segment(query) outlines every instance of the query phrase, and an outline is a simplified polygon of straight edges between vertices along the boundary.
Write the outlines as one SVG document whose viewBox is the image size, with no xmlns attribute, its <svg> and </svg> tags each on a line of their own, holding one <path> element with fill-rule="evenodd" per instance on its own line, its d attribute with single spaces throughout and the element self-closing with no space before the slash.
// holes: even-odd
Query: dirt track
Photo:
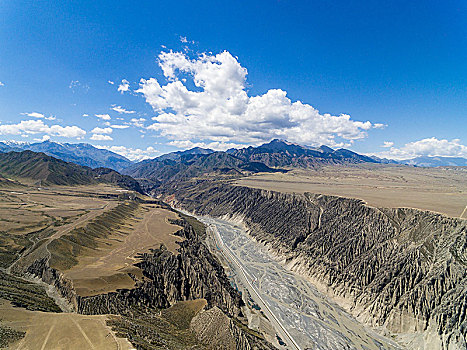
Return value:
<svg viewBox="0 0 467 350">
<path fill-rule="evenodd" d="M 0 300 L 0 313 L 2 316 L 2 325 L 9 326 L 17 330 L 25 331 L 26 334 L 24 338 L 10 346 L 11 349 L 21 350 L 44 350 L 48 349 L 61 350 L 78 350 L 87 349 L 112 350 L 116 349 L 123 350 L 127 350 L 133 348 L 127 340 L 122 338 L 117 338 L 110 328 L 106 326 L 105 322 L 107 318 L 107 315 L 92 316 L 64 313 L 48 313 L 36 311 L 29 311 L 24 309 L 11 306 L 10 303 Z"/>
</svg>

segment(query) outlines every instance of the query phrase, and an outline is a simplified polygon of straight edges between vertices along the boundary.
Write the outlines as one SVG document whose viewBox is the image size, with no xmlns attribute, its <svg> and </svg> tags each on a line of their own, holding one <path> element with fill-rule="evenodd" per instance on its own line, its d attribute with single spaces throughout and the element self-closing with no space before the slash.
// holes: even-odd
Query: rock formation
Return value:
<svg viewBox="0 0 467 350">
<path fill-rule="evenodd" d="M 265 244 L 275 253 L 282 257 L 290 268 L 308 276 L 325 292 L 330 294 L 362 322 L 377 328 L 384 328 L 396 333 L 414 333 L 418 335 L 418 348 L 433 349 L 466 349 L 467 329 L 467 221 L 451 218 L 436 213 L 405 208 L 390 209 L 370 207 L 360 200 L 312 194 L 287 194 L 217 183 L 199 181 L 177 186 L 177 190 L 165 194 L 175 194 L 175 200 L 185 209 L 206 215 L 219 216 L 241 217 L 254 238 Z"/>
<path fill-rule="evenodd" d="M 176 234 L 186 239 L 180 243 L 179 254 L 173 254 L 162 245 L 153 249 L 151 253 L 140 254 L 137 266 L 142 270 L 143 278 L 132 276 L 137 284 L 133 289 L 120 289 L 115 292 L 85 297 L 79 295 L 75 292 L 72 281 L 65 278 L 62 272 L 50 266 L 50 255 L 43 250 L 44 254 L 36 253 L 32 259 L 25 259 L 23 264 L 17 266 L 15 272 L 37 277 L 46 283 L 53 286 L 67 300 L 74 311 L 83 314 L 108 314 L 121 315 L 110 324 L 123 336 L 128 337 L 138 349 L 153 349 L 155 343 L 167 348 L 185 348 L 182 344 L 196 344 L 195 349 L 213 349 L 209 335 L 205 334 L 198 339 L 190 328 L 184 328 L 165 319 L 159 313 L 181 301 L 205 299 L 208 315 L 213 312 L 216 316 L 211 327 L 216 327 L 225 337 L 215 337 L 216 341 L 225 342 L 230 345 L 224 348 L 233 350 L 268 349 L 274 348 L 259 334 L 255 334 L 238 320 L 243 318 L 241 309 L 244 305 L 240 295 L 231 285 L 221 265 L 204 244 L 201 235 L 183 218 L 174 222 L 182 227 Z M 173 337 L 164 331 L 164 327 L 173 327 Z M 214 323 L 219 320 L 228 320 L 224 323 Z M 219 328 L 223 324 L 227 327 L 223 330 Z"/>
</svg>

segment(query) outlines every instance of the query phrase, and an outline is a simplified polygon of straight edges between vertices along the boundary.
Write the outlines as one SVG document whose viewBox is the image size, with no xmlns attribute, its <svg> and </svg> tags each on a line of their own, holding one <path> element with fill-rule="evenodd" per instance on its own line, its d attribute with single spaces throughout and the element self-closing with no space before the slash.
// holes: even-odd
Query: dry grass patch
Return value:
<svg viewBox="0 0 467 350">
<path fill-rule="evenodd" d="M 134 277 L 142 279 L 142 273 L 134 264 L 139 261 L 134 257 L 139 253 L 143 253 L 163 244 L 173 253 L 177 255 L 178 243 L 184 239 L 173 234 L 181 228 L 169 222 L 178 218 L 177 214 L 162 208 L 156 204 L 143 203 L 132 209 L 131 215 L 125 217 L 113 230 L 108 230 L 100 218 L 96 218 L 95 225 L 103 231 L 93 234 L 97 237 L 93 243 L 86 242 L 75 257 L 76 264 L 65 271 L 66 277 L 72 280 L 76 291 L 79 295 L 86 296 L 95 295 L 125 288 L 132 288 L 135 284 Z M 130 278 L 130 274 L 135 276 Z"/>
<path fill-rule="evenodd" d="M 124 350 L 133 348 L 127 340 L 122 338 L 117 338 L 110 328 L 106 325 L 107 315 L 92 316 L 64 313 L 60 314 L 35 311 L 30 311 L 20 308 L 13 307 L 10 303 L 0 300 L 0 311 L 1 317 L 0 326 L 4 327 L 8 327 L 17 332 L 25 332 L 25 337 L 10 344 L 9 349 L 27 349 L 31 350 L 50 349 L 76 350 L 87 349 L 92 349 L 113 350 L 120 349 Z"/>
<path fill-rule="evenodd" d="M 52 187 L 45 189 L 39 189 L 35 187 L 22 186 L 18 185 L 0 189 L 0 267 L 6 267 L 10 265 L 37 242 L 53 234 L 59 235 L 64 234 L 72 229 L 84 224 L 88 220 L 115 206 L 118 201 L 119 194 L 116 187 L 104 185 L 67 187 Z"/>
<path fill-rule="evenodd" d="M 356 165 L 354 166 L 324 166 L 320 168 L 311 170 L 294 170 L 288 173 L 261 174 L 248 177 L 238 180 L 236 184 L 244 186 L 290 193 L 302 193 L 306 192 L 362 199 L 372 206 L 379 207 L 407 207 L 438 212 L 453 217 L 459 217 L 467 204 L 467 169 L 459 168 L 421 168 L 405 166 L 381 165 Z"/>
</svg>

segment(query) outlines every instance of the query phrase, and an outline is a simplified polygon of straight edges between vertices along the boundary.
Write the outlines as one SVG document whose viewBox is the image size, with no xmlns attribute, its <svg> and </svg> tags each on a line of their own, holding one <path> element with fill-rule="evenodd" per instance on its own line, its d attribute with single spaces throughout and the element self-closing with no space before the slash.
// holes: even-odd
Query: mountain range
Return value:
<svg viewBox="0 0 467 350">
<path fill-rule="evenodd" d="M 467 166 L 467 159 L 459 157 L 432 157 L 424 156 L 400 161 L 372 156 L 365 156 L 343 148 L 335 150 L 327 146 L 313 147 L 304 146 L 283 140 L 276 139 L 257 147 L 249 147 L 241 149 L 230 149 L 225 152 L 217 152 L 213 150 L 197 147 L 187 150 L 168 153 L 153 159 L 145 160 L 135 163 L 123 156 L 108 150 L 95 147 L 86 143 L 71 144 L 48 141 L 31 143 L 8 141 L 0 142 L 0 153 L 4 153 L 14 151 L 18 152 L 26 150 L 41 152 L 64 161 L 92 168 L 106 167 L 139 178 L 145 177 L 154 180 L 163 180 L 175 175 L 181 178 L 186 177 L 191 177 L 208 172 L 227 173 L 283 171 L 282 168 L 298 167 L 307 168 L 322 164 L 348 164 L 365 163 L 402 164 L 425 167 L 448 166 Z"/>
<path fill-rule="evenodd" d="M 364 162 L 377 163 L 377 161 L 371 158 L 351 151 L 343 148 L 335 150 L 327 146 L 323 146 L 315 148 L 303 146 L 283 140 L 275 139 L 270 142 L 257 147 L 251 147 L 240 149 L 231 149 L 226 152 L 246 162 L 260 162 L 270 167 L 308 167 L 325 163 L 333 164 L 348 163 L 360 163 Z"/>
<path fill-rule="evenodd" d="M 61 160 L 45 154 L 31 151 L 0 153 L 0 175 L 2 178 L 27 179 L 41 183 L 41 185 L 83 185 L 103 183 L 114 184 L 127 189 L 142 192 L 141 188 L 138 182 L 129 176 L 122 175 L 114 170 L 107 168 L 97 168 L 93 169 L 89 167 L 79 165 Z"/>
<path fill-rule="evenodd" d="M 98 148 L 86 143 L 70 144 L 72 143 L 60 143 L 49 141 L 42 141 L 44 142 L 30 143 L 6 142 L 0 142 L 0 152 L 21 151 L 28 150 L 36 152 L 41 152 L 53 157 L 60 159 L 67 162 L 72 162 L 76 164 L 93 168 L 104 167 L 113 169 L 119 171 L 129 166 L 132 162 L 125 157 L 105 149 Z"/>
<path fill-rule="evenodd" d="M 467 159 L 460 157 L 442 157 L 438 156 L 434 157 L 424 156 L 414 158 L 401 161 L 399 162 L 403 164 L 424 167 L 428 167 L 449 166 L 467 166 Z"/>
</svg>

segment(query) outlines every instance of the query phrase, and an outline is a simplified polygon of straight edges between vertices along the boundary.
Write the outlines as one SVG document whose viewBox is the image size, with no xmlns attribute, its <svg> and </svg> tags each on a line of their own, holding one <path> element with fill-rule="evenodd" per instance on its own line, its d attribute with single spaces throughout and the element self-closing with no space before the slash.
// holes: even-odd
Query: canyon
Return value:
<svg viewBox="0 0 467 350">
<path fill-rule="evenodd" d="M 31 152 L 5 154 L 0 169 L 1 273 L 0 300 L 3 317 L 0 326 L 3 341 L 14 349 L 21 346 L 49 348 L 63 337 L 70 344 L 90 344 L 104 348 L 171 349 L 380 349 L 449 350 L 466 349 L 467 309 L 467 224 L 464 218 L 465 169 L 457 167 L 423 169 L 377 164 L 344 152 L 355 163 L 345 164 L 327 149 L 322 150 L 326 163 L 319 165 L 311 157 L 320 150 L 304 151 L 299 161 L 312 164 L 312 168 L 272 168 L 258 160 L 273 166 L 298 146 L 286 143 L 287 149 L 267 156 L 250 149 L 251 155 L 200 151 L 170 155 L 139 168 L 137 180 L 109 169 L 90 169 Z M 32 320 L 43 320 L 46 331 L 34 332 Z"/>
<path fill-rule="evenodd" d="M 464 349 L 466 345 L 467 274 L 466 269 L 467 225 L 465 220 L 448 217 L 432 212 L 406 208 L 380 208 L 368 206 L 361 200 L 307 193 L 301 194 L 290 194 L 231 185 L 227 183 L 214 184 L 209 181 L 198 181 L 179 186 L 171 198 L 173 203 L 197 214 L 218 217 L 241 218 L 250 235 L 280 257 L 289 269 L 308 277 L 321 291 L 331 297 L 364 324 L 396 336 L 400 342 L 411 348 L 420 349 Z"/>
</svg>

